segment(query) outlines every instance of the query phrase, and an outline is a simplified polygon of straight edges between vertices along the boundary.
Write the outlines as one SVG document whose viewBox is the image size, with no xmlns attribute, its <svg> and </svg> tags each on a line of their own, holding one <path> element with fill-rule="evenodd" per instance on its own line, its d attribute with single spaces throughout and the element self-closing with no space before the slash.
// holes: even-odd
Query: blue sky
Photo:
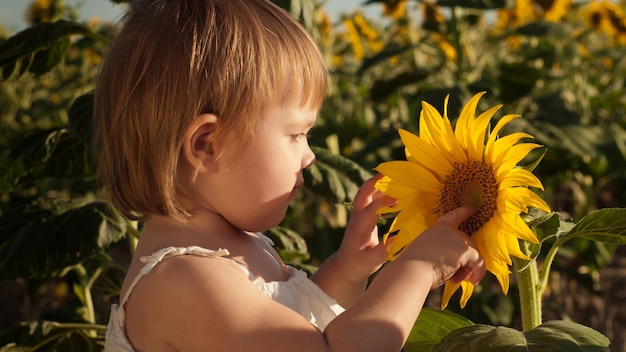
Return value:
<svg viewBox="0 0 626 352">
<path fill-rule="evenodd" d="M 80 11 L 80 15 L 82 19 L 88 19 L 96 16 L 103 20 L 114 20 L 120 17 L 122 11 L 122 7 L 113 3 L 109 0 L 65 0 L 67 4 L 74 5 L 79 3 L 83 4 Z M 0 22 L 9 32 L 13 33 L 25 28 L 25 24 L 23 19 L 26 8 L 32 0 L 0 0 Z M 325 7 L 331 15 L 336 19 L 340 13 L 348 12 L 357 7 L 365 8 L 369 11 L 373 10 L 378 13 L 379 5 L 362 5 L 366 0 L 327 0 Z"/>
</svg>

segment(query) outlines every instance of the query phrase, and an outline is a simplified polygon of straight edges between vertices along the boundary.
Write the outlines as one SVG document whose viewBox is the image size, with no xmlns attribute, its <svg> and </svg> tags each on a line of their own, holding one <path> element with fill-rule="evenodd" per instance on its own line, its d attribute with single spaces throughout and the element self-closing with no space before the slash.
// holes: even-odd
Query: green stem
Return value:
<svg viewBox="0 0 626 352">
<path fill-rule="evenodd" d="M 561 240 L 557 240 L 552 246 L 549 251 L 543 263 L 539 278 L 537 290 L 540 295 L 544 292 L 547 286 L 550 272 L 552 263 L 555 257 L 558 250 L 562 244 Z"/>
<path fill-rule="evenodd" d="M 513 265 L 517 278 L 519 291 L 522 320 L 522 327 L 525 332 L 542 324 L 542 308 L 541 295 L 538 291 L 538 282 L 539 278 L 538 273 L 537 264 L 535 260 L 530 261 L 513 257 Z"/>
<path fill-rule="evenodd" d="M 461 82 L 463 77 L 463 72 L 462 68 L 463 62 L 463 52 L 462 33 L 460 17 L 461 17 L 461 9 L 455 5 L 452 9 L 450 22 L 453 33 L 452 39 L 454 47 L 456 51 L 456 66 L 457 64 L 455 75 L 457 82 Z"/>
<path fill-rule="evenodd" d="M 95 322 L 95 311 L 92 298 L 91 289 L 95 281 L 100 275 L 102 271 L 102 268 L 97 268 L 94 273 L 90 276 L 86 269 L 81 263 L 73 267 L 73 269 L 79 280 L 79 284 L 75 286 L 75 290 L 83 304 L 83 308 L 82 316 L 85 321 L 94 324 Z"/>
<path fill-rule="evenodd" d="M 128 236 L 130 252 L 130 255 L 133 256 L 137 247 L 139 238 L 140 237 L 139 224 L 137 221 L 130 221 L 129 226 L 129 232 Z"/>
</svg>

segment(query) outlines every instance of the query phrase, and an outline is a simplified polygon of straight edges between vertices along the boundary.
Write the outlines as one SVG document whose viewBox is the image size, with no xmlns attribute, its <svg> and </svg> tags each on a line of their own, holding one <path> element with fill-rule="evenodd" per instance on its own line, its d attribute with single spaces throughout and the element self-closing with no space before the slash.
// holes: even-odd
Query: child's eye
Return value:
<svg viewBox="0 0 626 352">
<path fill-rule="evenodd" d="M 292 134 L 291 137 L 292 139 L 297 141 L 300 140 L 309 140 L 307 139 L 311 136 L 309 134 L 305 132 L 300 132 L 302 133 Z"/>
</svg>

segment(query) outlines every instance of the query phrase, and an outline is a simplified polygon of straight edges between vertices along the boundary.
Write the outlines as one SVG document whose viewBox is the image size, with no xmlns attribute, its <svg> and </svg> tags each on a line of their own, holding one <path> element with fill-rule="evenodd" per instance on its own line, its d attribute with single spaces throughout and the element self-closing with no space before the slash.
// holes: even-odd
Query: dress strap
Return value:
<svg viewBox="0 0 626 352">
<path fill-rule="evenodd" d="M 256 235 L 261 239 L 263 249 L 273 260 L 278 269 L 282 271 L 285 277 L 285 279 L 289 279 L 290 275 L 289 271 L 287 267 L 284 263 L 278 252 L 275 250 L 274 245 L 275 245 L 271 238 L 257 231 Z"/>
<path fill-rule="evenodd" d="M 193 255 L 207 257 L 216 257 L 220 258 L 230 255 L 229 251 L 225 249 L 212 250 L 197 246 L 190 246 L 188 247 L 166 247 L 148 256 L 144 256 L 140 258 L 141 262 L 145 263 L 138 275 L 134 278 L 119 305 L 122 306 L 127 302 L 134 288 L 141 278 L 147 274 L 160 262 L 166 259 L 183 255 Z M 224 258 L 236 264 L 240 268 L 254 281 L 255 277 L 249 270 L 238 263 L 227 258 Z"/>
</svg>

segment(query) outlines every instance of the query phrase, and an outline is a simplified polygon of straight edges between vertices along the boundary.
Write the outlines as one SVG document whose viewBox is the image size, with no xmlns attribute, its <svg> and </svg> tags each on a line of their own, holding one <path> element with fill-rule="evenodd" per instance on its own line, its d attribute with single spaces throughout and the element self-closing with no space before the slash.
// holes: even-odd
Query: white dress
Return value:
<svg viewBox="0 0 626 352">
<path fill-rule="evenodd" d="M 337 316 L 345 310 L 308 278 L 306 273 L 293 267 L 288 267 L 289 277 L 287 281 L 274 281 L 266 282 L 252 274 L 247 268 L 238 263 L 227 258 L 221 260 L 230 260 L 245 272 L 257 289 L 271 299 L 288 307 L 301 315 L 312 324 L 322 331 Z M 164 248 L 149 256 L 139 258 L 145 265 L 131 284 L 119 303 L 112 305 L 111 312 L 105 339 L 105 352 L 131 352 L 135 351 L 125 335 L 125 304 L 128 300 L 132 291 L 140 279 L 151 271 L 153 267 L 163 260 L 182 255 L 192 255 L 217 258 L 229 256 L 229 251 L 225 249 L 213 250 L 195 246 L 189 247 L 170 247 Z M 265 237 L 261 235 L 263 239 L 270 240 Z"/>
</svg>

